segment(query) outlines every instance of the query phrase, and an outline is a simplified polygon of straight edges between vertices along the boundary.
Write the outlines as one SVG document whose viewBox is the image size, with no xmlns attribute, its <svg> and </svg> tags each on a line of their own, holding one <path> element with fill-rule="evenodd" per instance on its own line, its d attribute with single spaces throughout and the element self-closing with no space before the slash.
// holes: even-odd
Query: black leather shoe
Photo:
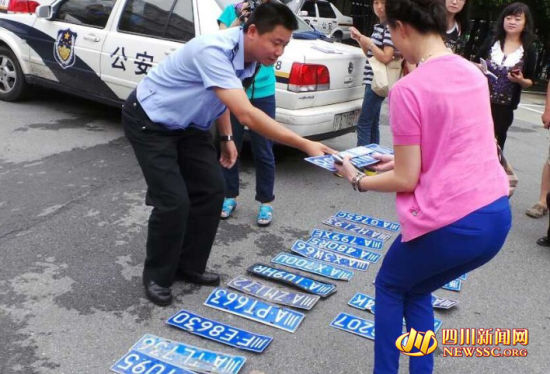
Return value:
<svg viewBox="0 0 550 374">
<path fill-rule="evenodd" d="M 548 247 L 550 247 L 550 239 L 546 236 L 538 239 L 536 243 L 541 246 Z"/>
<path fill-rule="evenodd" d="M 163 287 L 157 284 L 153 281 L 144 282 L 145 292 L 148 299 L 155 304 L 159 306 L 167 306 L 171 304 L 173 299 L 172 293 L 170 287 Z"/>
<path fill-rule="evenodd" d="M 202 285 L 214 286 L 218 286 L 220 283 L 220 277 L 218 274 L 210 272 L 199 273 L 193 272 L 184 271 L 180 270 L 177 275 L 182 279 L 191 283 Z"/>
</svg>

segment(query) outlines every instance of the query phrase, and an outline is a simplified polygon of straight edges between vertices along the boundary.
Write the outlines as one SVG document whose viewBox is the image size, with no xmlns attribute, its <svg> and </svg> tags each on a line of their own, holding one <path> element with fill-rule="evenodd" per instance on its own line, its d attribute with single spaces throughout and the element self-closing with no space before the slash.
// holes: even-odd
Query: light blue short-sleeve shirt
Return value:
<svg viewBox="0 0 550 374">
<path fill-rule="evenodd" d="M 205 35 L 194 38 L 165 59 L 154 68 L 147 75 L 137 86 L 137 98 L 144 110 L 152 121 L 159 123 L 172 130 L 184 129 L 190 126 L 204 130 L 208 130 L 214 121 L 225 111 L 226 107 L 216 95 L 213 88 L 217 87 L 225 89 L 242 89 L 242 80 L 254 74 L 256 63 L 251 63 L 245 66 L 244 57 L 244 36 L 242 28 L 232 28 L 213 34 Z"/>
</svg>

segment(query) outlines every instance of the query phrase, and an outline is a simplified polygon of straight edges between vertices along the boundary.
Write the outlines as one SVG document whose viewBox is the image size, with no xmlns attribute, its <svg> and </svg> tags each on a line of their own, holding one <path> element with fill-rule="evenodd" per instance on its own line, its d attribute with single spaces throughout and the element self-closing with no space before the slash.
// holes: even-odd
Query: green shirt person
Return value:
<svg viewBox="0 0 550 374">
<path fill-rule="evenodd" d="M 254 160 L 256 171 L 256 192 L 255 199 L 260 203 L 256 220 L 258 226 L 266 226 L 270 224 L 273 218 L 273 208 L 271 203 L 274 199 L 275 161 L 272 149 L 273 145 L 271 141 L 255 132 L 250 130 L 251 149 L 254 155 Z M 273 118 L 275 118 L 276 105 L 275 100 L 275 71 L 273 65 L 261 65 L 251 85 L 247 88 L 246 93 L 252 104 Z M 222 219 L 229 218 L 233 213 L 237 205 L 237 198 L 239 194 L 239 176 L 238 163 L 231 168 L 223 170 L 225 181 L 225 197 L 221 214 Z M 228 5 L 219 17 L 218 22 L 220 29 L 239 27 L 245 22 L 250 14 L 249 1 L 244 1 L 240 3 Z M 237 148 L 241 148 L 245 128 L 232 114 L 231 121 L 233 134 Z M 264 0 L 263 3 L 269 2 Z"/>
</svg>

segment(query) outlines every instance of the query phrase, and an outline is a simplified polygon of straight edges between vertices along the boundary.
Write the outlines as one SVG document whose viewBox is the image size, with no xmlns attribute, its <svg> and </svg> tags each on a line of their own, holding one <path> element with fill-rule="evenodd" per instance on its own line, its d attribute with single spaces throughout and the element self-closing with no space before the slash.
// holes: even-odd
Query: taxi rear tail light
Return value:
<svg viewBox="0 0 550 374">
<path fill-rule="evenodd" d="M 36 9 L 40 4 L 39 3 L 35 1 L 23 0 L 10 0 L 8 7 L 8 11 L 10 12 L 23 13 L 34 13 Z"/>
<path fill-rule="evenodd" d="M 288 90 L 294 92 L 304 92 L 328 90 L 330 87 L 330 76 L 328 68 L 323 65 L 313 64 L 293 63 L 289 78 Z"/>
</svg>

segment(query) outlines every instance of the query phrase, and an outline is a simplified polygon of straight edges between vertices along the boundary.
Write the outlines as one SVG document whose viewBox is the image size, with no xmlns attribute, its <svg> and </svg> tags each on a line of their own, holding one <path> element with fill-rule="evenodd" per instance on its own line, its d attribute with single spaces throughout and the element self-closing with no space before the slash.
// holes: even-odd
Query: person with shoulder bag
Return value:
<svg viewBox="0 0 550 374">
<path fill-rule="evenodd" d="M 365 90 L 361 113 L 357 125 L 357 146 L 374 143 L 379 144 L 380 140 L 379 124 L 381 105 L 391 86 L 400 77 L 402 58 L 396 58 L 396 53 L 386 21 L 385 6 L 386 0 L 374 0 L 372 5 L 375 15 L 379 18 L 379 23 L 375 24 L 373 32 L 370 37 L 363 35 L 354 27 L 350 27 L 351 37 L 358 42 L 366 55 L 367 59 L 364 70 L 364 78 Z"/>
</svg>

